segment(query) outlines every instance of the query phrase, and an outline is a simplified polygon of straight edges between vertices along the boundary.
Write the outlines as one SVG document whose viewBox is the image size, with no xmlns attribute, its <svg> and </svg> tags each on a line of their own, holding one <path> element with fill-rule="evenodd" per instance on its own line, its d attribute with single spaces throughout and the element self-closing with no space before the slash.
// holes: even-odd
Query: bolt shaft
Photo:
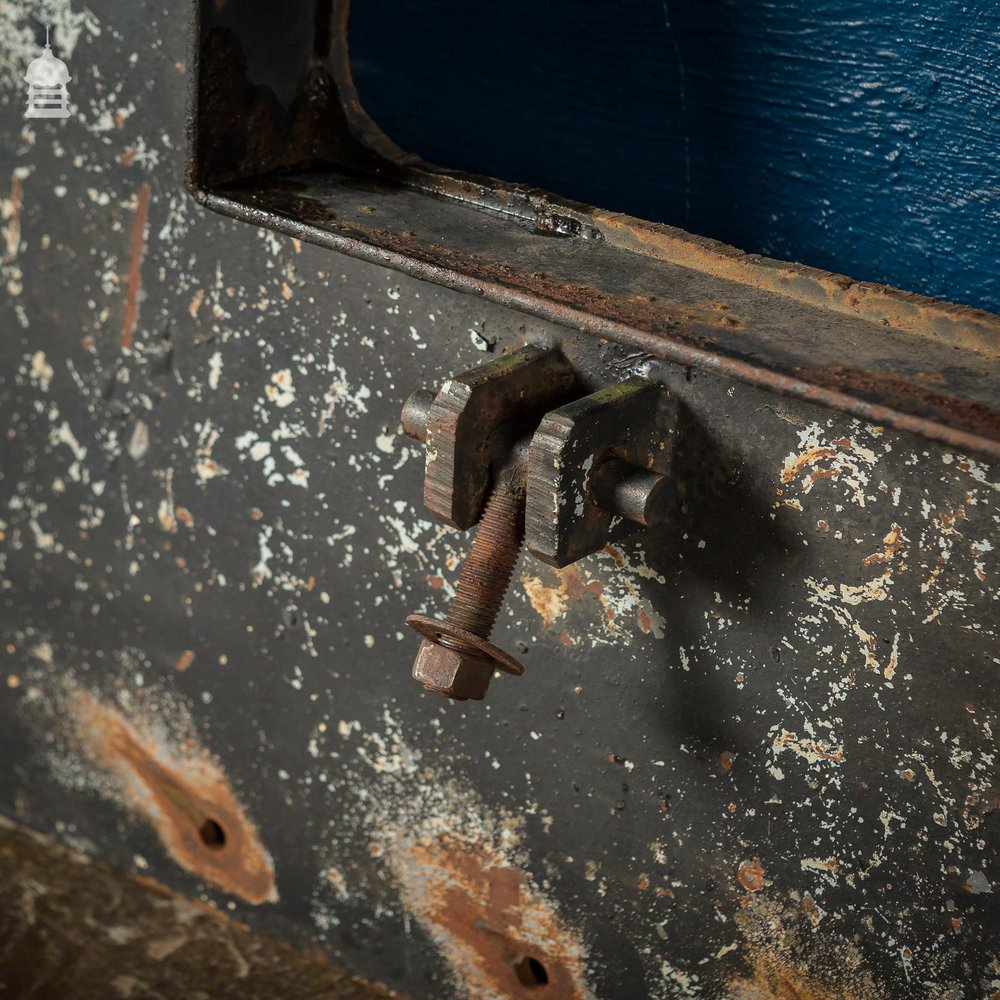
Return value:
<svg viewBox="0 0 1000 1000">
<path fill-rule="evenodd" d="M 488 499 L 474 540 L 461 571 L 455 594 L 447 612 L 447 622 L 487 640 L 490 636 L 516 564 L 524 534 L 525 502 L 524 486 L 515 475 L 506 475 L 501 477 Z"/>
</svg>

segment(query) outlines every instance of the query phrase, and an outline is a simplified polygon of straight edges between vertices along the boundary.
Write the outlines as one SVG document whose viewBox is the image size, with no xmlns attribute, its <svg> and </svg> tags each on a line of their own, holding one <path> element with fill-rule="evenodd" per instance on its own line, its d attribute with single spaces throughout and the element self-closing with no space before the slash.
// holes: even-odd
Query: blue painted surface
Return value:
<svg viewBox="0 0 1000 1000">
<path fill-rule="evenodd" d="M 462 0 L 358 0 L 350 17 L 352 64 L 362 104 L 397 143 L 439 164 L 533 184 L 582 201 L 679 226 L 751 250 L 1000 312 L 1000 3 L 945 0 L 621 0 L 601 4 L 590 0 Z"/>
</svg>

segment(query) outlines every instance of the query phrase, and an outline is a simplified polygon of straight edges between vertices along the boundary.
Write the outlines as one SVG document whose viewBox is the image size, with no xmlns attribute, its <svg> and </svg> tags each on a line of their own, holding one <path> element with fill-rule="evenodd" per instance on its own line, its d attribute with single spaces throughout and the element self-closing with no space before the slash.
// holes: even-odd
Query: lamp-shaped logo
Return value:
<svg viewBox="0 0 1000 1000">
<path fill-rule="evenodd" d="M 65 63 L 53 55 L 49 42 L 49 29 L 46 27 L 46 43 L 42 55 L 29 64 L 24 78 L 28 84 L 28 106 L 25 117 L 30 118 L 69 118 L 67 82 L 71 79 Z"/>
</svg>

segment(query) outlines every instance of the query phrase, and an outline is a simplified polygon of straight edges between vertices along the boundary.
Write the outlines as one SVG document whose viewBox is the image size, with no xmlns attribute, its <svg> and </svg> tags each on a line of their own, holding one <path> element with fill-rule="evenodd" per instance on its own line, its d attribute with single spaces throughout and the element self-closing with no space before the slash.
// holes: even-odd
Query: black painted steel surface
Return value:
<svg viewBox="0 0 1000 1000">
<path fill-rule="evenodd" d="M 354 970 L 414 996 L 931 997 L 991 995 L 1000 959 L 996 657 L 996 473 L 985 459 L 697 371 L 201 210 L 183 190 L 186 48 L 182 18 L 105 2 L 63 16 L 78 112 L 63 123 L 23 126 L 14 76 L 4 75 L 4 325 L 0 631 L 0 810 L 78 848 L 227 909 L 255 928 L 322 947 Z M 681 404 L 670 518 L 654 537 L 622 543 L 558 572 L 524 555 L 494 637 L 527 665 L 524 677 L 496 679 L 484 704 L 450 704 L 408 680 L 413 649 L 405 615 L 441 612 L 470 537 L 434 523 L 422 508 L 423 449 L 402 435 L 398 414 L 409 393 L 527 341 L 558 342 L 593 389 L 640 374 L 666 384 Z"/>
</svg>

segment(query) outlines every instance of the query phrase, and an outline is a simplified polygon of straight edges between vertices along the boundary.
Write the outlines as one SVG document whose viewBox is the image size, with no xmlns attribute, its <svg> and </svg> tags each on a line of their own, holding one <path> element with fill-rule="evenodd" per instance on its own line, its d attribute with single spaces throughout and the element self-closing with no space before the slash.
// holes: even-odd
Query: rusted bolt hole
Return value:
<svg viewBox="0 0 1000 1000">
<path fill-rule="evenodd" d="M 214 850 L 220 850 L 226 845 L 226 836 L 224 828 L 215 820 L 211 818 L 206 818 L 199 827 L 199 834 L 204 845 Z"/>
<path fill-rule="evenodd" d="M 514 966 L 519 982 L 523 985 L 529 987 L 536 987 L 548 984 L 549 978 L 544 965 L 537 959 L 531 956 L 525 956 Z"/>
</svg>

